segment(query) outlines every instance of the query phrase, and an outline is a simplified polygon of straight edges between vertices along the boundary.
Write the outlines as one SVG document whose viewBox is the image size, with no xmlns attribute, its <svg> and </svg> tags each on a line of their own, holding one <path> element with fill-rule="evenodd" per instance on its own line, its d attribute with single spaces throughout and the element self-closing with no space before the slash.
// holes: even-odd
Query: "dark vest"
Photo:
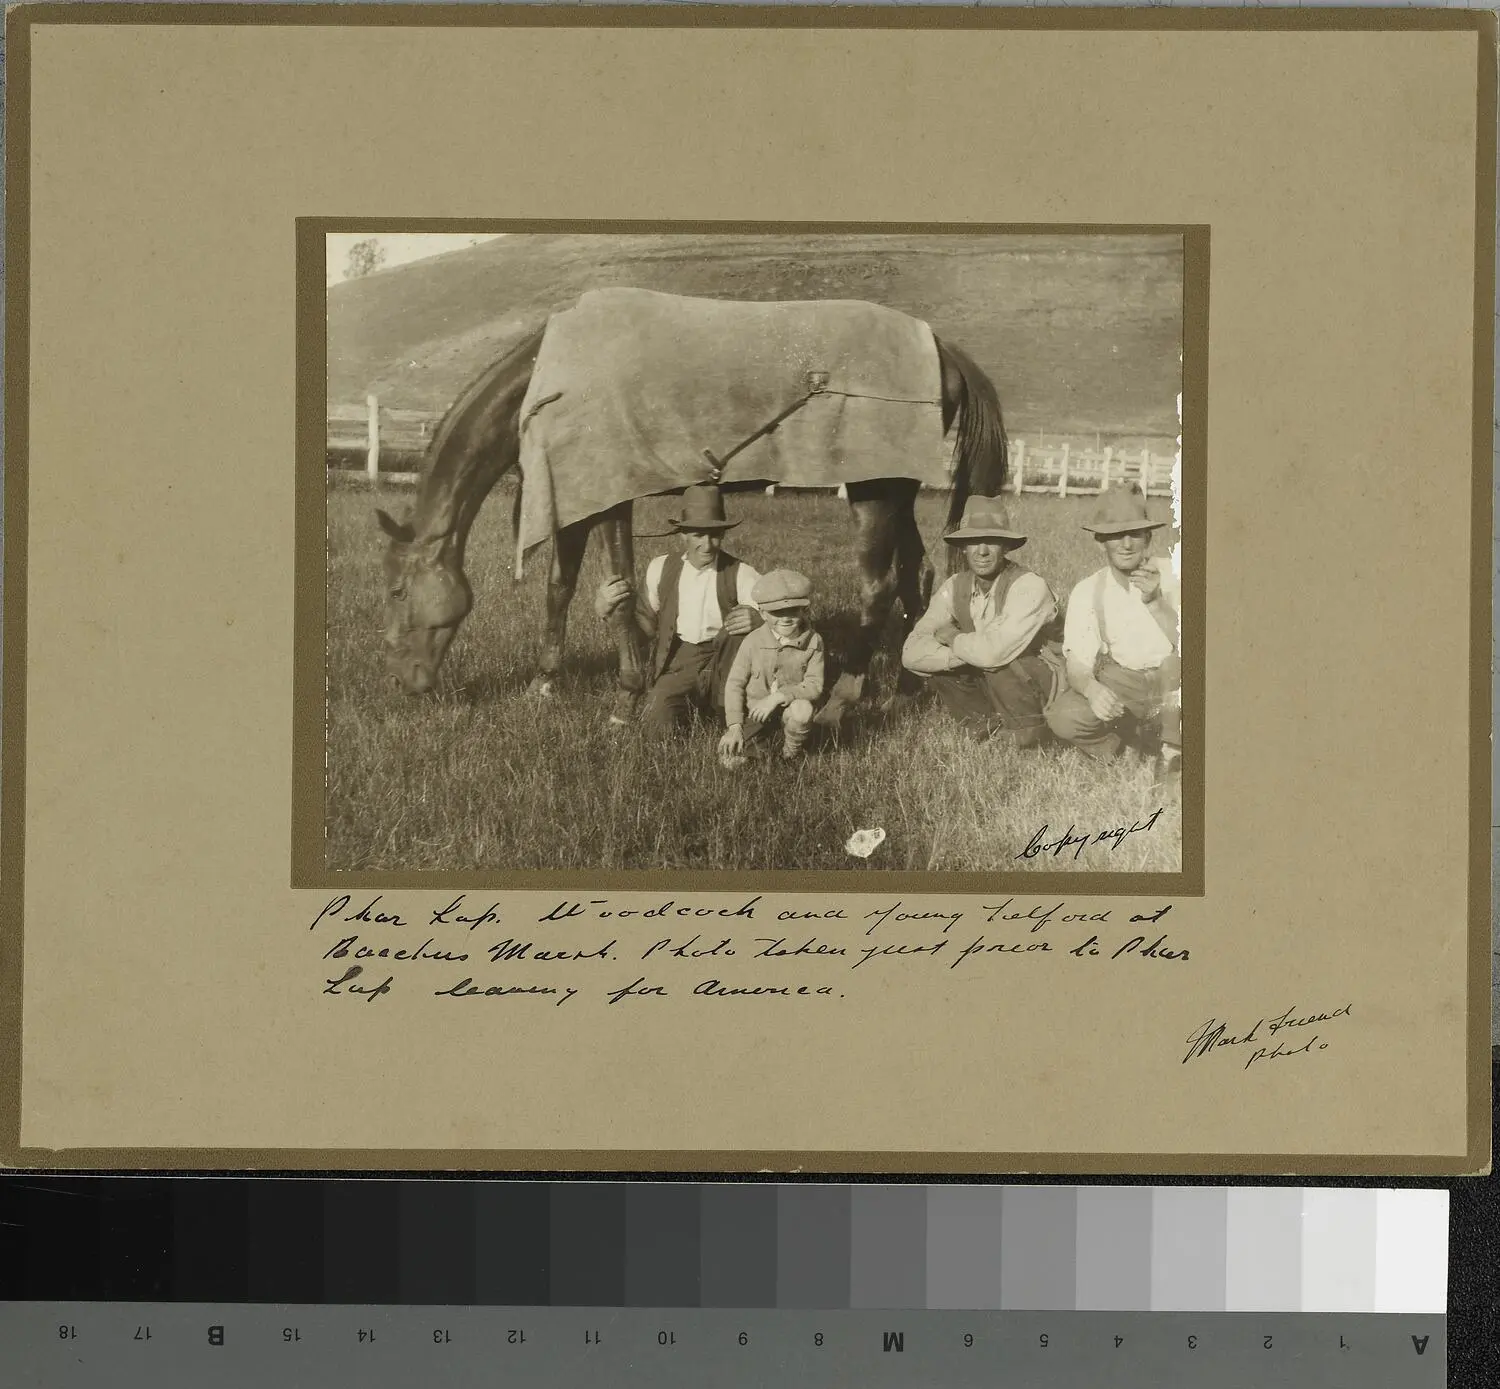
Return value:
<svg viewBox="0 0 1500 1389">
<path fill-rule="evenodd" d="M 659 588 L 660 605 L 657 616 L 656 639 L 653 653 L 652 680 L 658 678 L 667 664 L 673 641 L 677 636 L 678 602 L 678 585 L 685 560 L 681 553 L 667 555 L 661 574 Z M 739 561 L 722 550 L 716 558 L 716 594 L 722 621 L 737 604 Z"/>
<path fill-rule="evenodd" d="M 972 571 L 964 570 L 955 576 L 951 596 L 954 623 L 962 633 L 971 633 L 975 630 L 970 606 L 974 591 L 975 579 Z M 1003 611 L 1004 602 L 1013 583 L 1022 576 L 1033 572 L 1009 560 L 994 581 L 993 590 L 996 614 Z M 1056 641 L 1059 636 L 1057 618 L 1041 628 L 1023 655 L 1034 654 L 1050 641 Z"/>
<path fill-rule="evenodd" d="M 1056 615 L 1041 627 L 1029 645 L 1004 669 L 1013 671 L 1034 688 L 1039 710 L 1048 707 L 1066 686 L 1065 664 L 1061 649 L 1062 618 Z M 961 632 L 971 633 L 975 630 L 970 605 L 974 590 L 974 574 L 966 569 L 955 576 L 951 596 L 954 622 Z M 1008 560 L 993 584 L 996 613 L 1001 612 L 1011 586 L 1020 576 L 1033 572 Z M 1033 716 L 1029 712 L 1023 721 L 1033 721 Z M 1037 715 L 1034 721 L 1039 727 L 1041 717 Z"/>
</svg>

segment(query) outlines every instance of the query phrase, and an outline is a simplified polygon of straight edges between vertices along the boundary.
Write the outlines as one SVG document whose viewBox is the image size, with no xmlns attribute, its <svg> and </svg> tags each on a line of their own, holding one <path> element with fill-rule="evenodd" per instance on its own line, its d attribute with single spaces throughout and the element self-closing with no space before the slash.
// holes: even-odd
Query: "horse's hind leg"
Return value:
<svg viewBox="0 0 1500 1389">
<path fill-rule="evenodd" d="M 847 492 L 855 533 L 856 562 L 859 574 L 861 611 L 858 634 L 844 662 L 844 668 L 817 720 L 822 724 L 837 725 L 849 707 L 864 695 L 869 667 L 898 591 L 892 565 L 897 546 L 900 499 L 890 482 L 848 483 Z"/>
<path fill-rule="evenodd" d="M 917 620 L 930 604 L 934 573 L 933 567 L 928 560 L 915 516 L 916 490 L 911 495 L 898 514 L 895 560 L 896 596 L 903 610 L 901 636 L 903 641 Z M 898 694 L 913 695 L 921 688 L 921 679 L 902 667 L 898 680 Z"/>
<path fill-rule="evenodd" d="M 552 565 L 549 572 L 546 603 L 546 624 L 539 670 L 528 687 L 529 694 L 546 696 L 553 693 L 555 681 L 561 666 L 568 612 L 574 593 L 592 522 L 581 522 L 561 529 L 555 534 Z"/>
<path fill-rule="evenodd" d="M 645 657 L 640 628 L 636 625 L 633 601 L 620 606 L 609 619 L 619 656 L 618 687 L 609 723 L 619 726 L 632 722 L 645 684 Z M 624 578 L 634 591 L 635 582 L 632 528 L 632 503 L 627 501 L 605 513 L 599 524 L 607 547 L 609 577 Z"/>
</svg>

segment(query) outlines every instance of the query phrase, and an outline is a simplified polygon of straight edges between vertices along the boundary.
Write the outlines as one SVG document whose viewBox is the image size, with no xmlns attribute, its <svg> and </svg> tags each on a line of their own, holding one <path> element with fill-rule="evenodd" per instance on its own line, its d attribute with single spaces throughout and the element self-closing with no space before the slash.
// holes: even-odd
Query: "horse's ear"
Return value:
<svg viewBox="0 0 1500 1389">
<path fill-rule="evenodd" d="M 414 538 L 414 531 L 410 524 L 398 522 L 382 509 L 376 508 L 376 515 L 381 529 L 394 540 L 404 543 L 410 543 Z"/>
</svg>

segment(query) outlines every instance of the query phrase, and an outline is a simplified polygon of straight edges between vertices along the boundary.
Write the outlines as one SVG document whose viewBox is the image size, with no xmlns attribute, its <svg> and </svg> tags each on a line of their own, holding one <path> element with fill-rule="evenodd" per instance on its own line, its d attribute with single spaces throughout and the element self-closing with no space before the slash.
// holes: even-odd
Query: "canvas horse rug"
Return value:
<svg viewBox="0 0 1500 1389">
<path fill-rule="evenodd" d="M 929 325 L 885 306 L 856 301 L 744 302 L 691 298 L 634 289 L 605 289 L 586 293 L 547 324 L 521 411 L 520 452 L 523 486 L 516 560 L 561 528 L 625 502 L 703 482 L 762 482 L 822 488 L 876 478 L 907 478 L 936 487 L 948 486 L 948 454 L 943 437 L 940 366 Z"/>
</svg>

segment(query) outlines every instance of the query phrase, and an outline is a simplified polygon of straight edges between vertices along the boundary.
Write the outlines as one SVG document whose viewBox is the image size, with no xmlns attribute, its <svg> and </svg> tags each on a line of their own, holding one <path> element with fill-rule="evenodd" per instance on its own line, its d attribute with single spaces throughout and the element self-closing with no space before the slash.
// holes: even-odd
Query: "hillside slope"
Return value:
<svg viewBox="0 0 1500 1389">
<path fill-rule="evenodd" d="M 441 412 L 471 378 L 529 329 L 589 288 L 616 285 L 732 299 L 859 298 L 882 303 L 927 320 L 936 333 L 968 351 L 997 383 L 1012 432 L 1175 436 L 1181 333 L 1181 245 L 1178 237 L 651 234 L 647 235 L 526 234 L 505 236 L 482 245 L 339 284 L 328 290 L 329 404 L 350 403 L 374 391 L 387 406 Z"/>
</svg>

